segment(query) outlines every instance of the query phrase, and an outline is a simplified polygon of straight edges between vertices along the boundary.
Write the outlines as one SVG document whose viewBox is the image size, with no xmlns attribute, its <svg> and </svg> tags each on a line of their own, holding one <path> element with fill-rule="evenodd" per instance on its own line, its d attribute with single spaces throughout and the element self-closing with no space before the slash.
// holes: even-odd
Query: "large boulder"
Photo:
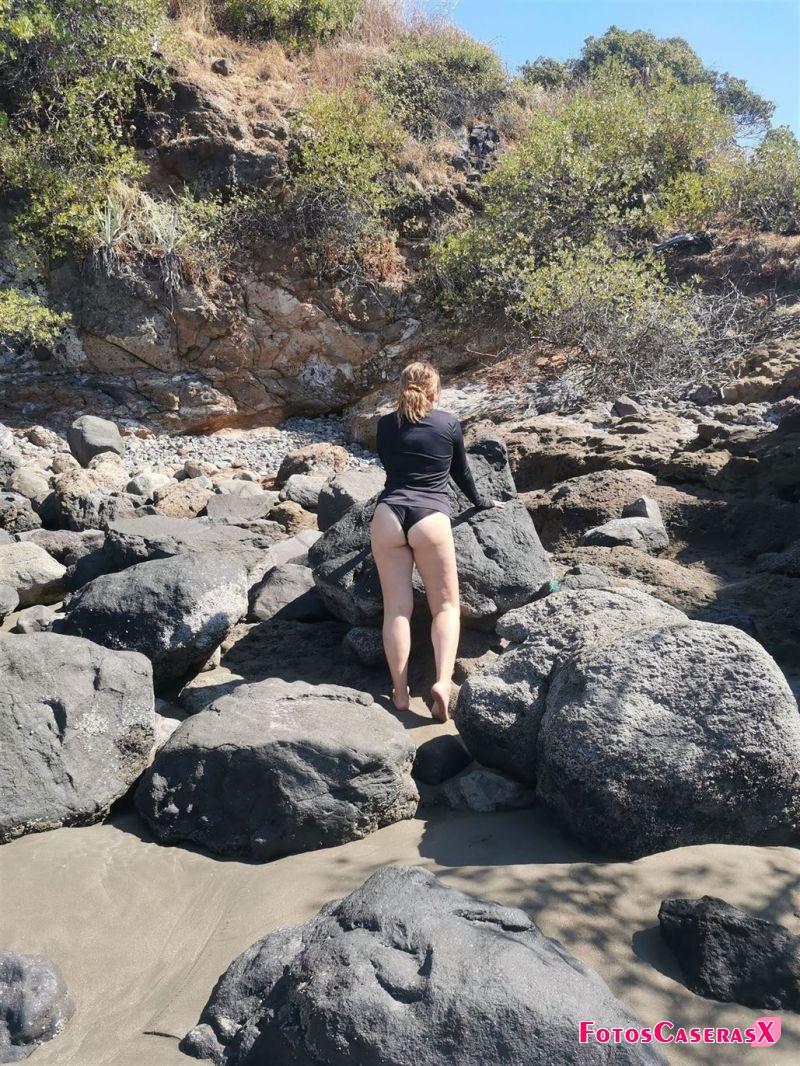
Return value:
<svg viewBox="0 0 800 1066">
<path fill-rule="evenodd" d="M 514 643 L 489 666 L 470 675 L 460 689 L 453 720 L 470 752 L 483 765 L 496 768 L 532 786 L 535 782 L 539 730 L 554 669 L 579 650 L 613 640 L 624 633 L 650 626 L 687 620 L 681 611 L 635 589 L 581 589 L 560 591 L 506 614 L 497 622 L 497 633 Z"/>
<path fill-rule="evenodd" d="M 324 531 L 336 523 L 350 508 L 359 503 L 365 503 L 381 491 L 385 482 L 385 472 L 376 466 L 362 469 L 350 469 L 328 480 L 319 495 L 317 510 L 319 528 Z"/>
<path fill-rule="evenodd" d="M 477 512 L 460 492 L 451 488 L 455 518 L 453 528 L 459 577 L 462 620 L 476 628 L 490 628 L 499 615 L 534 599 L 550 586 L 552 568 L 525 507 L 516 496 L 503 444 L 495 438 L 484 438 L 469 446 L 469 457 L 479 492 L 505 502 L 505 507 Z M 382 619 L 382 605 L 378 575 L 369 548 L 369 526 L 375 504 L 375 499 L 352 507 L 313 547 L 308 555 L 323 598 L 332 613 L 354 625 L 376 625 Z M 424 591 L 417 577 L 415 590 L 419 599 L 424 598 Z"/>
<path fill-rule="evenodd" d="M 9 585 L 16 590 L 20 605 L 24 607 L 40 603 L 50 604 L 58 601 L 63 597 L 65 590 L 64 578 L 67 570 L 41 547 L 33 543 L 18 542 L 10 544 L 0 544 L 0 584 Z"/>
<path fill-rule="evenodd" d="M 124 454 L 124 443 L 116 425 L 111 421 L 86 414 L 75 420 L 67 431 L 67 439 L 71 452 L 82 466 L 86 468 L 95 456 L 107 452 L 111 452 L 120 455 Z"/>
<path fill-rule="evenodd" d="M 275 537 L 232 526 L 213 523 L 204 518 L 190 519 L 147 516 L 138 519 L 114 522 L 109 526 L 106 550 L 109 569 L 123 569 L 144 561 L 200 552 L 226 554 L 240 561 L 247 571 L 252 585 L 275 563 L 269 551 Z"/>
<path fill-rule="evenodd" d="M 335 475 L 348 468 L 351 462 L 351 457 L 348 451 L 343 447 L 325 442 L 318 442 L 307 445 L 287 454 L 281 462 L 275 481 L 277 487 L 281 489 L 293 474 L 316 474 Z"/>
<path fill-rule="evenodd" d="M 17 534 L 16 539 L 23 542 L 36 544 L 64 566 L 72 566 L 82 558 L 103 547 L 105 540 L 105 532 L 100 530 L 87 530 L 79 532 L 64 530 L 51 530 L 39 529 Z"/>
<path fill-rule="evenodd" d="M 278 502 L 279 493 L 258 491 L 255 494 L 247 497 L 234 495 L 230 493 L 219 493 L 209 499 L 206 509 L 206 516 L 213 521 L 238 526 L 248 527 L 253 523 L 265 521 L 274 505 Z"/>
<path fill-rule="evenodd" d="M 7 1063 L 20 1061 L 28 1057 L 38 1045 L 56 1037 L 74 1013 L 74 1005 L 58 970 L 50 960 L 42 956 L 29 956 L 2 949 L 0 953 L 0 1062 Z"/>
<path fill-rule="evenodd" d="M 154 679 L 157 689 L 179 680 L 194 668 L 199 669 L 219 646 L 235 623 L 246 614 L 248 580 L 243 566 L 233 558 L 215 553 L 189 553 L 183 555 L 141 563 L 120 573 L 100 576 L 71 597 L 65 606 L 64 619 L 58 623 L 58 631 L 88 638 L 111 648 L 141 652 L 152 662 Z"/>
<path fill-rule="evenodd" d="M 280 493 L 280 499 L 294 502 L 307 511 L 316 512 L 318 507 L 320 493 L 326 484 L 328 479 L 324 474 L 292 474 L 286 481 Z"/>
<path fill-rule="evenodd" d="M 410 774 L 415 749 L 401 725 L 360 692 L 331 685 L 312 685 L 273 678 L 253 684 L 242 684 L 181 724 L 162 749 L 136 791 L 136 805 L 161 842 L 190 841 L 223 855 L 245 854 L 261 861 L 357 839 L 377 829 L 415 814 L 418 796 Z"/>
<path fill-rule="evenodd" d="M 128 475 L 113 464 L 94 461 L 90 469 L 73 468 L 55 476 L 53 486 L 54 511 L 59 526 L 75 531 L 83 531 L 93 529 L 105 529 L 114 521 L 134 517 L 140 501 L 140 497 L 131 497 L 123 490 Z"/>
<path fill-rule="evenodd" d="M 28 833 L 70 825 L 88 825 L 103 818 L 114 800 L 124 794 L 145 768 L 154 740 L 152 669 L 142 655 L 108 650 L 90 641 L 70 636 L 45 633 L 0 638 L 0 817 L 0 843 Z"/>
<path fill-rule="evenodd" d="M 16 588 L 6 583 L 2 582 L 0 585 L 0 622 L 17 609 L 19 605 L 19 597 Z"/>
<path fill-rule="evenodd" d="M 537 794 L 558 820 L 590 847 L 631 858 L 684 845 L 716 842 L 746 844 L 794 840 L 800 826 L 800 717 L 796 700 L 778 667 L 760 645 L 736 628 L 700 622 L 686 622 L 635 629 L 597 647 L 586 646 L 567 661 L 551 680 L 538 736 Z"/>
<path fill-rule="evenodd" d="M 661 903 L 658 916 L 661 935 L 675 954 L 688 986 L 696 994 L 721 1002 L 736 1002 L 756 1009 L 800 1011 L 800 937 L 783 926 L 756 917 L 717 898 L 706 896 L 699 899 L 668 899 Z"/>
<path fill-rule="evenodd" d="M 16 533 L 41 527 L 41 520 L 33 508 L 30 500 L 16 491 L 0 493 L 0 529 L 10 533 Z"/>
<path fill-rule="evenodd" d="M 250 592 L 249 618 L 253 621 L 266 621 L 274 618 L 307 622 L 315 622 L 329 616 L 322 601 L 309 568 L 295 563 L 285 563 L 269 570 L 265 576 Z"/>
<path fill-rule="evenodd" d="M 168 517 L 189 519 L 194 518 L 205 512 L 208 503 L 213 494 L 213 490 L 208 479 L 198 478 L 176 482 L 156 490 L 154 497 L 158 511 Z"/>
<path fill-rule="evenodd" d="M 388 1066 L 496 1066 L 552 1066 L 557 1063 L 655 1063 L 664 1061 L 649 1045 L 577 1043 L 580 1022 L 589 1019 L 606 1029 L 641 1026 L 598 976 L 541 931 L 525 912 L 460 893 L 421 868 L 384 867 L 345 899 L 328 904 L 305 925 L 270 932 L 235 959 L 216 986 L 197 1024 L 180 1045 L 188 1054 L 228 1066 L 249 1066 L 268 1061 L 275 1066 Z"/>
</svg>

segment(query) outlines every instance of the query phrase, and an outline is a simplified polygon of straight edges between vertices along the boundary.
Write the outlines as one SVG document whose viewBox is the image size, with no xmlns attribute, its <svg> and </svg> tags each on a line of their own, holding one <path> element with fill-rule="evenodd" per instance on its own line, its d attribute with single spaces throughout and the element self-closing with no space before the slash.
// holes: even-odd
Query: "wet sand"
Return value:
<svg viewBox="0 0 800 1066">
<path fill-rule="evenodd" d="M 673 963 L 658 937 L 656 917 L 660 900 L 668 896 L 713 894 L 800 931 L 800 854 L 791 848 L 756 848 L 714 845 L 685 848 L 629 863 L 603 862 L 572 843 L 540 810 L 484 815 L 443 812 L 390 826 L 358 842 L 262 864 L 220 860 L 193 850 L 155 844 L 132 809 L 118 811 L 107 824 L 28 836 L 0 848 L 0 944 L 23 952 L 48 954 L 59 965 L 78 1007 L 64 1033 L 35 1051 L 32 1062 L 65 1066 L 180 1066 L 191 1061 L 178 1051 L 178 1039 L 194 1024 L 217 978 L 236 955 L 270 929 L 308 919 L 327 901 L 350 892 L 383 864 L 421 864 L 460 889 L 527 909 L 543 929 L 598 972 L 647 1025 L 664 1018 L 686 1026 L 747 1025 L 765 1012 L 707 1001 L 688 992 L 677 981 Z M 800 1060 L 800 1016 L 784 1014 L 782 1042 L 770 1050 L 697 1046 L 668 1054 L 674 1063 L 793 1063 Z"/>
</svg>

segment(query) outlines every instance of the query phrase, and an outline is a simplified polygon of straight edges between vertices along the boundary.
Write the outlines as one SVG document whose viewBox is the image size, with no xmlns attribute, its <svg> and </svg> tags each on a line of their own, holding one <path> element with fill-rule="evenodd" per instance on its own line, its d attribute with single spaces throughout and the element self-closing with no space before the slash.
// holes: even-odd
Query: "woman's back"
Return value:
<svg viewBox="0 0 800 1066">
<path fill-rule="evenodd" d="M 466 457 L 460 423 L 451 413 L 433 407 L 418 422 L 398 418 L 396 413 L 384 415 L 378 422 L 377 441 L 378 453 L 387 474 L 386 485 L 380 497 L 380 502 L 435 508 L 449 515 L 451 511 L 448 493 L 448 482 L 450 475 L 475 506 L 486 506 L 487 502 L 477 491 Z"/>
</svg>

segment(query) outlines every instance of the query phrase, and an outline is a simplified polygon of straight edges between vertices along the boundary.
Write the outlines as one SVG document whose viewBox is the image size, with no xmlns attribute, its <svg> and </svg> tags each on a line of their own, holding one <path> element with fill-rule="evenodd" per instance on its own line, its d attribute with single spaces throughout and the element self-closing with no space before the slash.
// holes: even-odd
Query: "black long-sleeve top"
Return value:
<svg viewBox="0 0 800 1066">
<path fill-rule="evenodd" d="M 494 506 L 492 500 L 479 493 L 467 460 L 460 423 L 454 415 L 440 409 L 432 409 L 418 423 L 400 422 L 394 412 L 379 418 L 377 433 L 377 451 L 386 472 L 386 485 L 377 501 L 409 506 L 427 507 L 453 516 L 447 489 L 450 476 L 474 506 L 484 509 Z"/>
</svg>

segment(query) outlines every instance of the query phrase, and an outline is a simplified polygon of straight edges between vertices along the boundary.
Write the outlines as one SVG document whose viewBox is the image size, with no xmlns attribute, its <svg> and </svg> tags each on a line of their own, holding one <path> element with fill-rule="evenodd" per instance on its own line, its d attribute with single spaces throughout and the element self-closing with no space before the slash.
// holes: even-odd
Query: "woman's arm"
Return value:
<svg viewBox="0 0 800 1066">
<path fill-rule="evenodd" d="M 480 509 L 488 509 L 493 507 L 494 503 L 492 499 L 483 495 L 478 491 L 467 457 L 464 444 L 463 435 L 459 421 L 454 418 L 453 435 L 453 454 L 450 473 L 454 481 L 474 506 Z"/>
</svg>

